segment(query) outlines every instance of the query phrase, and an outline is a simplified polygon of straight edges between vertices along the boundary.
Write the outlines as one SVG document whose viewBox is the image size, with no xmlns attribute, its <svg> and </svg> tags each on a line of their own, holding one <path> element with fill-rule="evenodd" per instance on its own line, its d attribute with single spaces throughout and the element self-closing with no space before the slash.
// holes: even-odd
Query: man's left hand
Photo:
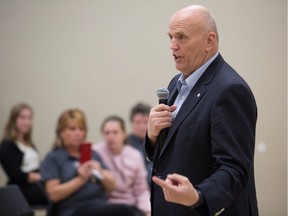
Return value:
<svg viewBox="0 0 288 216">
<path fill-rule="evenodd" d="M 199 196 L 196 190 L 187 177 L 177 174 L 169 174 L 165 180 L 160 179 L 159 177 L 153 176 L 152 178 L 153 182 L 161 187 L 163 191 L 164 195 L 166 201 L 174 203 L 181 204 L 187 206 L 191 206 L 198 202 L 199 198 Z"/>
</svg>

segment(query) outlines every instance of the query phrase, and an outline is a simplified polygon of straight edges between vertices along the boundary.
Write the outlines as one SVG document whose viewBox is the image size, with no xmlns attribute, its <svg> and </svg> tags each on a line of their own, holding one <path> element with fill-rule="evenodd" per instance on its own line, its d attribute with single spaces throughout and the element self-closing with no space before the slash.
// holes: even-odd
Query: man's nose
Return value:
<svg viewBox="0 0 288 216">
<path fill-rule="evenodd" d="M 179 49 L 179 47 L 176 40 L 173 38 L 172 37 L 170 44 L 170 48 L 171 50 L 175 50 Z"/>
</svg>

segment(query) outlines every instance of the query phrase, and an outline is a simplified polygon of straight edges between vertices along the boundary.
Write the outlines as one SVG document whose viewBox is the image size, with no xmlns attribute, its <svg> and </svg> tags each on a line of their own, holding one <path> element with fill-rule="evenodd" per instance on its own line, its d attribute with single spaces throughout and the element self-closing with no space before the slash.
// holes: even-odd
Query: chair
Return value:
<svg viewBox="0 0 288 216">
<path fill-rule="evenodd" d="M 10 216 L 33 216 L 34 214 L 33 210 L 31 208 L 28 204 L 22 193 L 17 185 L 6 185 L 8 186 L 0 187 L 0 213 L 1 215 Z"/>
<path fill-rule="evenodd" d="M 38 186 L 37 188 L 37 192 L 40 194 L 42 194 L 41 198 L 42 202 L 42 204 L 34 205 L 30 204 L 30 206 L 34 212 L 35 214 L 35 211 L 44 211 L 47 213 L 44 215 L 49 216 L 51 215 L 50 211 L 51 211 L 52 204 L 48 197 L 48 196 L 44 188 L 43 183 L 38 183 L 37 186 Z"/>
<path fill-rule="evenodd" d="M 50 214 L 51 203 L 48 197 L 44 188 L 43 183 L 36 183 L 38 184 L 34 184 L 34 189 L 36 193 L 40 195 L 38 198 L 41 203 L 40 205 L 36 205 L 30 204 L 29 203 L 23 194 L 20 188 L 15 184 L 13 187 L 16 186 L 19 191 L 24 198 L 26 202 L 30 207 L 34 213 L 39 210 L 44 211 L 46 212 L 46 216 L 49 216 Z M 5 173 L 1 166 L 1 162 L 0 164 L 0 174 L 3 173 Z M 2 204 L 0 201 L 0 216 L 1 214 Z M 12 185 L 7 185 L 7 187 L 10 187 Z M 0 189 L 4 189 L 4 187 Z M 2 197 L 1 195 L 0 193 L 0 197 Z M 5 189 L 5 190 L 9 190 L 7 189 Z"/>
</svg>

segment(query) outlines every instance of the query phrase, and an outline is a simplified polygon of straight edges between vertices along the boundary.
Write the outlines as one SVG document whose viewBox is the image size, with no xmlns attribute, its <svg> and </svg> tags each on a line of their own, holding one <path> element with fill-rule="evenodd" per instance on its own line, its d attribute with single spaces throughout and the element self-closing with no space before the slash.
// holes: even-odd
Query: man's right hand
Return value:
<svg viewBox="0 0 288 216">
<path fill-rule="evenodd" d="M 172 123 L 172 112 L 176 110 L 176 106 L 174 105 L 170 107 L 170 106 L 163 104 L 159 104 L 151 109 L 149 116 L 147 132 L 147 134 L 151 143 L 155 144 L 157 140 L 157 138 L 160 133 L 160 132 L 162 129 L 170 127 Z"/>
</svg>

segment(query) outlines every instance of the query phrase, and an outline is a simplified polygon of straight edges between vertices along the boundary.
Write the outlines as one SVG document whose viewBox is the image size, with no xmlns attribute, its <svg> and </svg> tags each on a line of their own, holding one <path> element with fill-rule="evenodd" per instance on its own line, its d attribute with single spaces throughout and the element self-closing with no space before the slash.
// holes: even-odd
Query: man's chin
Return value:
<svg viewBox="0 0 288 216">
<path fill-rule="evenodd" d="M 181 67 L 181 65 L 176 63 L 175 66 L 176 69 L 182 73 L 183 73 L 182 70 L 183 72 L 183 67 Z"/>
</svg>

